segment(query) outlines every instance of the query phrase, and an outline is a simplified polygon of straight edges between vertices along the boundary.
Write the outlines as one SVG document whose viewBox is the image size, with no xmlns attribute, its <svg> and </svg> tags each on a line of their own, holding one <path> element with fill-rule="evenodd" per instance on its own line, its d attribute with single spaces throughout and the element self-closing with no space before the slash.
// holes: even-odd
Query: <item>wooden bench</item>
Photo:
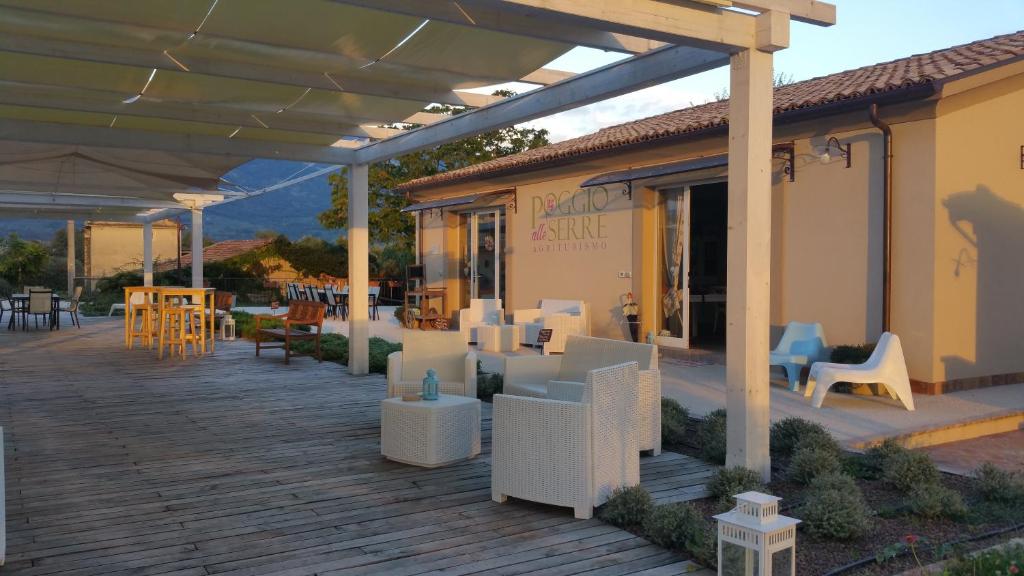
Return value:
<svg viewBox="0 0 1024 576">
<path fill-rule="evenodd" d="M 287 313 L 279 315 L 259 315 L 255 316 L 256 326 L 256 356 L 260 355 L 261 348 L 283 348 L 285 352 L 285 363 L 288 364 L 292 355 L 303 355 L 294 353 L 291 349 L 291 343 L 295 341 L 307 341 L 311 340 L 315 342 L 315 357 L 322 362 L 320 343 L 323 322 L 326 309 L 326 304 L 319 302 L 292 300 L 289 304 Z M 261 328 L 261 322 L 270 319 L 283 320 L 284 328 Z M 284 341 L 283 345 L 269 345 L 263 344 L 264 338 L 276 341 Z M 316 332 L 294 329 L 295 326 L 303 326 L 316 327 Z"/>
</svg>

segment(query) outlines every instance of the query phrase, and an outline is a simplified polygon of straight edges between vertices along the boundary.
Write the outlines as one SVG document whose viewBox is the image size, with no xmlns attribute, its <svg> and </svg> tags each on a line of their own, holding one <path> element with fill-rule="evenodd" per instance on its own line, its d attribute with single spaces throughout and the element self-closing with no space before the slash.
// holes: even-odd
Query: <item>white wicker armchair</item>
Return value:
<svg viewBox="0 0 1024 576">
<path fill-rule="evenodd" d="M 428 369 L 434 369 L 440 382 L 439 393 L 473 397 L 477 396 L 477 358 L 475 352 L 470 351 L 460 332 L 444 331 L 403 330 L 403 350 L 390 353 L 387 360 L 387 396 L 393 397 L 408 393 L 416 393 L 422 391 L 422 381 Z"/>
<path fill-rule="evenodd" d="M 513 315 L 513 322 L 520 327 L 520 342 L 524 345 L 535 346 L 541 329 L 552 329 L 551 340 L 543 345 L 543 353 L 546 355 L 553 352 L 559 353 L 564 351 L 566 336 L 574 334 L 583 335 L 590 335 L 589 308 L 586 302 L 575 300 L 565 300 L 543 299 L 539 308 L 514 310 Z"/>
<path fill-rule="evenodd" d="M 576 518 L 592 518 L 594 507 L 604 504 L 614 489 L 639 484 L 639 460 L 636 429 L 633 421 L 635 417 L 637 364 L 632 362 L 588 371 L 580 402 L 574 402 L 504 395 L 494 395 L 492 443 L 492 499 L 500 503 L 511 497 L 554 505 L 572 507 Z"/>
<path fill-rule="evenodd" d="M 605 366 L 632 361 L 637 362 L 639 370 L 638 387 L 638 404 L 639 450 L 651 450 L 655 456 L 661 453 L 661 384 L 657 349 L 655 345 L 616 340 L 578 336 L 568 336 L 566 342 L 564 355 L 558 356 L 510 356 L 505 358 L 503 390 L 504 394 L 562 400 L 579 401 L 583 393 L 583 383 L 589 370 Z"/>
<path fill-rule="evenodd" d="M 477 329 L 479 326 L 498 325 L 504 324 L 504 312 L 501 299 L 471 299 L 469 308 L 461 309 L 459 313 L 459 329 L 467 343 L 478 343 Z"/>
</svg>

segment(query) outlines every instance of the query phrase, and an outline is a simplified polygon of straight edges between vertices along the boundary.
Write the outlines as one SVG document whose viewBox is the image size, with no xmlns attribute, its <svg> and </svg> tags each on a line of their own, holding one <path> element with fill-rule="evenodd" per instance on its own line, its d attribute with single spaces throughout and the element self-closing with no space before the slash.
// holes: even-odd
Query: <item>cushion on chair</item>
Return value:
<svg viewBox="0 0 1024 576">
<path fill-rule="evenodd" d="M 422 377 L 428 369 L 435 369 L 439 381 L 463 381 L 465 377 L 465 365 L 468 346 L 460 332 L 411 330 L 403 330 L 402 373 L 403 377 Z"/>
</svg>

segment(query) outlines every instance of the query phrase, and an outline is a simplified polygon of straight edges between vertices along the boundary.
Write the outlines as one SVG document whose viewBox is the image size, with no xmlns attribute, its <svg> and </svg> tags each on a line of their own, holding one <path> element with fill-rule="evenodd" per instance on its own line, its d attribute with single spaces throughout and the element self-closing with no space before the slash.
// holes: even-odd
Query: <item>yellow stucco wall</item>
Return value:
<svg viewBox="0 0 1024 576">
<path fill-rule="evenodd" d="M 116 222 L 88 222 L 85 228 L 87 254 L 85 275 L 94 278 L 105 277 L 124 270 L 141 269 L 143 264 L 143 224 Z M 154 261 L 177 259 L 178 236 L 176 224 L 159 222 L 153 224 L 153 251 Z"/>
<path fill-rule="evenodd" d="M 933 264 L 934 270 L 934 349 L 932 370 L 937 380 L 945 380 L 1024 372 L 1024 353 L 1020 344 L 1024 335 L 1024 171 L 1020 163 L 1024 131 L 1024 76 L 1017 76 L 944 98 L 940 103 L 936 131 L 936 191 L 932 205 L 935 227 Z"/>
<path fill-rule="evenodd" d="M 892 330 L 901 337 L 911 379 L 932 382 L 1024 371 L 1024 358 L 1019 345 L 1024 328 L 1024 265 L 1024 174 L 1020 159 L 1024 120 L 1018 112 L 1024 104 L 1024 74 L 1006 72 L 1002 81 L 973 77 L 970 84 L 948 84 L 943 98 L 884 106 L 881 113 L 894 131 Z M 866 108 L 838 116 L 776 127 L 775 142 L 795 142 L 797 177 L 792 183 L 776 168 L 772 202 L 772 322 L 774 336 L 790 320 L 822 322 L 831 345 L 875 341 L 882 330 L 883 141 L 880 131 L 869 124 Z M 640 298 L 644 332 L 655 327 L 658 309 L 653 284 L 661 281 L 657 251 L 658 192 L 635 186 L 633 201 L 614 193 L 598 228 L 591 220 L 587 249 L 581 244 L 582 214 L 562 214 L 559 199 L 572 198 L 583 179 L 610 171 L 719 153 L 725 146 L 725 136 L 718 135 L 581 162 L 561 167 L 431 190 L 428 198 L 516 188 L 518 211 L 508 214 L 505 310 L 535 306 L 540 298 L 576 298 L 591 302 L 593 334 L 624 339 L 628 334 L 621 322 L 620 297 L 630 289 Z M 458 295 L 458 217 L 425 215 L 421 249 L 431 285 L 447 285 L 452 296 Z M 830 135 L 852 145 L 852 167 L 839 157 L 824 165 L 818 157 Z M 548 217 L 576 219 L 575 228 L 559 228 L 553 239 L 537 232 Z M 458 309 L 457 296 L 449 309 Z M 553 196 L 554 210 L 546 204 Z"/>
</svg>

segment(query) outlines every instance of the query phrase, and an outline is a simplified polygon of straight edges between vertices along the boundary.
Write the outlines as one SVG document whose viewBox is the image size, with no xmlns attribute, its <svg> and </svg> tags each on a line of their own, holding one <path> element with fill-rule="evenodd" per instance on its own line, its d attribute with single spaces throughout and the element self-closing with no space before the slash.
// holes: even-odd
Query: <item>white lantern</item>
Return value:
<svg viewBox="0 0 1024 576">
<path fill-rule="evenodd" d="M 746 492 L 735 496 L 737 504 L 733 510 L 714 516 L 718 523 L 718 574 L 744 574 L 750 576 L 771 576 L 774 555 L 789 549 L 789 575 L 795 576 L 795 542 L 796 526 L 800 521 L 796 519 L 778 515 L 778 504 L 780 498 L 757 492 Z M 730 554 L 730 548 L 741 549 L 742 555 Z M 736 562 L 743 562 L 741 567 L 725 566 Z"/>
<path fill-rule="evenodd" d="M 221 340 L 234 341 L 236 338 L 236 326 L 235 321 L 232 316 L 228 315 L 222 320 L 221 327 Z"/>
</svg>

